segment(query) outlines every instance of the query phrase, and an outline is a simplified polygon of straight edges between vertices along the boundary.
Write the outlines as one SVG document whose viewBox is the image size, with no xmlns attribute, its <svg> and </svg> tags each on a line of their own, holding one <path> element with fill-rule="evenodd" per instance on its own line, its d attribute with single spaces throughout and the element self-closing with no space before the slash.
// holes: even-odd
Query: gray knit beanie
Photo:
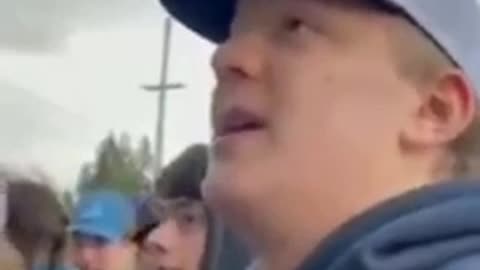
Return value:
<svg viewBox="0 0 480 270">
<path fill-rule="evenodd" d="M 179 156 L 163 169 L 162 176 L 155 182 L 156 191 L 160 197 L 167 199 L 186 198 L 200 201 L 204 201 L 201 194 L 201 183 L 205 177 L 208 164 L 208 147 L 203 144 L 194 144 L 183 151 Z M 216 264 L 218 256 L 218 252 L 220 248 L 222 232 L 220 224 L 209 210 L 206 209 L 208 222 L 207 239 L 202 262 L 201 270 L 212 270 L 216 269 Z"/>
</svg>

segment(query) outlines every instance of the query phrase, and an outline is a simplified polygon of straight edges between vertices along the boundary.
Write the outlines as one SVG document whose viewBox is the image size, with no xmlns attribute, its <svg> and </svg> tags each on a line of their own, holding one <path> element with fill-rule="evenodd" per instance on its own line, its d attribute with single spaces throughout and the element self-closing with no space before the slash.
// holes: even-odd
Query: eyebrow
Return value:
<svg viewBox="0 0 480 270">
<path fill-rule="evenodd" d="M 393 15 L 403 15 L 405 14 L 401 8 L 387 1 L 381 0 L 323 0 L 304 0 L 310 2 L 315 2 L 318 4 L 330 5 L 334 5 L 342 7 L 351 8 L 370 10 L 382 12 Z"/>
</svg>

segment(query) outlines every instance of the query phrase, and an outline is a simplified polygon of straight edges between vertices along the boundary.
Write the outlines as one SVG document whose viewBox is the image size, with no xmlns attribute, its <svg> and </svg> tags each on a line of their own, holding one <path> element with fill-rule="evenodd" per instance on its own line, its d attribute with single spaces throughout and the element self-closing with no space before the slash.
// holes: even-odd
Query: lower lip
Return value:
<svg viewBox="0 0 480 270">
<path fill-rule="evenodd" d="M 220 136 L 216 136 L 213 141 L 213 146 L 216 153 L 218 149 L 221 151 L 226 148 L 230 149 L 237 146 L 241 146 L 245 143 L 249 141 L 260 134 L 260 133 L 264 132 L 264 128 L 257 128 L 259 129 L 254 129 L 243 131 L 235 132 Z"/>
</svg>

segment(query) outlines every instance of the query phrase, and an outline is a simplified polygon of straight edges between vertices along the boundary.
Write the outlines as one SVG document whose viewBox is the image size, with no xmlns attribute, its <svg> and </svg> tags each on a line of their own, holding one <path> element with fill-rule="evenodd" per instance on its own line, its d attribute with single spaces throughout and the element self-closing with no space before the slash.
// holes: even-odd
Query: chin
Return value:
<svg viewBox="0 0 480 270">
<path fill-rule="evenodd" d="M 247 168 L 240 170 L 233 171 L 229 169 L 217 167 L 209 171 L 205 180 L 202 185 L 202 189 L 204 200 L 212 210 L 221 216 L 226 219 L 230 219 L 243 215 L 240 213 L 247 209 L 249 204 L 256 201 L 255 198 L 257 196 L 259 191 L 255 182 L 258 177 L 256 178 L 251 175 L 246 174 Z"/>
<path fill-rule="evenodd" d="M 205 201 L 213 210 L 218 211 L 230 204 L 230 202 L 234 197 L 238 197 L 238 190 L 234 187 L 238 184 L 235 184 L 236 180 L 231 177 L 223 176 L 216 172 L 209 172 L 206 178 L 202 184 L 202 189 L 203 197 Z"/>
</svg>

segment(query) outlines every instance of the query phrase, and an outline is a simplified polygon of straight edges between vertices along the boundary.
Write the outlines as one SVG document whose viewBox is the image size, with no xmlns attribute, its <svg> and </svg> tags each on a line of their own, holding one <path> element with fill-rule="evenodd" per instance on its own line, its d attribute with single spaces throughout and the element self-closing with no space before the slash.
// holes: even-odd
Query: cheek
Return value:
<svg viewBox="0 0 480 270">
<path fill-rule="evenodd" d="M 192 269 L 196 269 L 201 263 L 204 255 L 206 251 L 206 232 L 198 231 L 194 232 L 190 235 L 185 235 L 183 239 L 182 238 L 183 243 L 183 247 L 177 251 L 183 253 L 183 257 L 186 263 L 192 267 Z"/>
<path fill-rule="evenodd" d="M 195 253 L 200 255 L 198 256 L 201 258 L 202 258 L 206 251 L 207 243 L 208 239 L 207 238 L 207 229 L 205 228 L 201 228 L 196 234 L 192 242 L 195 243 L 191 246 L 195 246 L 193 248 Z"/>
<path fill-rule="evenodd" d="M 372 72 L 378 68 L 374 67 L 367 73 L 362 73 L 360 67 L 355 68 L 350 67 L 342 70 L 302 70 L 292 71 L 293 76 L 283 78 L 277 87 L 275 109 L 275 130 L 280 147 L 285 154 L 278 157 L 279 167 L 289 165 L 302 168 L 301 172 L 307 175 L 331 177 L 342 176 L 337 174 L 348 174 L 349 165 L 353 171 L 361 166 L 367 166 L 376 158 L 391 151 L 396 146 L 398 133 L 403 123 L 401 118 L 405 113 L 404 98 L 402 85 L 390 74 L 385 74 L 384 78 L 378 77 L 383 71 Z M 334 166 L 342 163 L 343 171 Z"/>
</svg>

